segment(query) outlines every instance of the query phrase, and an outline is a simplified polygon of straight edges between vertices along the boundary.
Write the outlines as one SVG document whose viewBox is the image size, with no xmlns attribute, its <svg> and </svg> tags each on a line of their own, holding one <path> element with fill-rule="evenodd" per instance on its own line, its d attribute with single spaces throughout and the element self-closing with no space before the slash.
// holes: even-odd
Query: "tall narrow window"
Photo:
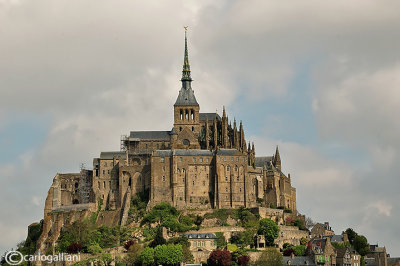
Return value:
<svg viewBox="0 0 400 266">
<path fill-rule="evenodd" d="M 191 119 L 194 120 L 194 110 L 192 108 L 191 113 Z"/>
<path fill-rule="evenodd" d="M 180 113 L 180 120 L 183 120 L 183 110 L 181 108 Z"/>
</svg>

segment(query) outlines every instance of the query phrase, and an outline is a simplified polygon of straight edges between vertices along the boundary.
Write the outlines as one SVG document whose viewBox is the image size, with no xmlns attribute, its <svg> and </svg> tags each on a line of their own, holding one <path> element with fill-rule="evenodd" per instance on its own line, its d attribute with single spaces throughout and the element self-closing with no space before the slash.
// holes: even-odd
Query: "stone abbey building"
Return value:
<svg viewBox="0 0 400 266">
<path fill-rule="evenodd" d="M 149 193 L 149 207 L 161 202 L 167 202 L 179 209 L 231 208 L 265 206 L 281 206 L 296 211 L 296 190 L 291 185 L 291 178 L 282 173 L 280 155 L 277 147 L 274 155 L 269 157 L 255 157 L 255 144 L 246 143 L 242 122 L 237 125 L 236 121 L 230 122 L 224 108 L 221 116 L 217 113 L 202 113 L 191 85 L 192 79 L 188 57 L 187 40 L 185 35 L 184 61 L 181 81 L 183 85 L 173 106 L 174 118 L 172 129 L 165 131 L 132 131 L 129 135 L 121 139 L 121 150 L 114 152 L 101 152 L 100 157 L 93 160 L 93 170 L 84 170 L 75 174 L 56 174 L 46 202 L 45 215 L 60 210 L 95 207 L 100 206 L 104 210 L 120 210 L 122 225 L 130 205 L 130 198 L 138 192 Z"/>
</svg>

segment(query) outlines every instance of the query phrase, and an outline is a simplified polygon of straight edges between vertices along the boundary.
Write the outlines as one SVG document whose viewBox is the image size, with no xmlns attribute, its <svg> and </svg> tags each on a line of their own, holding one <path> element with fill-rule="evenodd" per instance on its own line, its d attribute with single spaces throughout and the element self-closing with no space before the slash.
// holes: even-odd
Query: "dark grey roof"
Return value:
<svg viewBox="0 0 400 266">
<path fill-rule="evenodd" d="M 206 121 L 207 118 L 209 122 L 210 120 L 210 122 L 214 120 L 215 117 L 217 121 L 218 120 L 221 120 L 221 117 L 216 113 L 199 113 L 199 120 L 202 121 Z"/>
<path fill-rule="evenodd" d="M 236 149 L 220 149 L 217 151 L 217 155 L 223 155 L 227 156 L 238 155 L 236 154 L 241 153 Z"/>
<path fill-rule="evenodd" d="M 331 240 L 331 242 L 344 242 L 344 237 L 341 235 L 332 235 L 330 236 L 329 236 Z"/>
<path fill-rule="evenodd" d="M 269 166 L 270 161 L 272 160 L 272 156 L 266 156 L 264 157 L 256 157 L 256 167 L 263 167 L 264 165 Z"/>
<path fill-rule="evenodd" d="M 124 156 L 125 154 L 125 152 L 121 151 L 113 151 L 111 152 L 101 152 L 100 155 L 100 159 L 107 160 L 111 160 L 115 157 Z"/>
<path fill-rule="evenodd" d="M 130 138 L 134 138 L 146 140 L 158 140 L 160 139 L 165 140 L 169 140 L 170 138 L 170 131 L 131 131 L 130 134 Z"/>
<path fill-rule="evenodd" d="M 192 149 L 177 149 L 173 150 L 157 150 L 155 153 L 156 155 L 161 156 L 213 156 L 213 154 L 212 152 L 208 150 Z"/>
<path fill-rule="evenodd" d="M 304 256 L 296 256 L 292 258 L 293 257 L 287 256 L 283 256 L 283 261 L 284 265 L 292 265 L 299 266 L 312 265 L 316 265 L 312 260 L 310 257 Z M 290 260 L 290 264 L 289 262 Z"/>
<path fill-rule="evenodd" d="M 194 94 L 194 91 L 190 88 L 186 89 L 182 87 L 180 91 L 177 99 L 174 105 L 175 106 L 179 106 L 194 105 L 198 106 L 200 104 L 198 104 Z"/>
<path fill-rule="evenodd" d="M 387 264 L 390 265 L 395 265 L 396 263 L 400 263 L 400 257 L 396 257 L 398 258 L 387 258 Z"/>
<path fill-rule="evenodd" d="M 375 258 L 365 258 L 364 261 L 365 261 L 365 265 L 368 266 L 377 266 L 378 264 L 376 262 Z"/>
<path fill-rule="evenodd" d="M 211 233 L 186 233 L 185 236 L 189 239 L 216 239 L 217 237 L 216 238 L 215 234 Z"/>
</svg>

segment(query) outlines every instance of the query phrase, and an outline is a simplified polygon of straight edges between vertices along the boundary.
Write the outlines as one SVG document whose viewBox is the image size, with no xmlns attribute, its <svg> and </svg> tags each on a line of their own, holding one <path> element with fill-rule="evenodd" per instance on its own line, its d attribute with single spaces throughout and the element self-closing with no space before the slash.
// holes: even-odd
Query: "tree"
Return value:
<svg viewBox="0 0 400 266">
<path fill-rule="evenodd" d="M 218 232 L 215 234 L 217 238 L 216 241 L 217 248 L 220 249 L 226 247 L 227 244 L 226 241 L 224 234 L 222 232 Z"/>
<path fill-rule="evenodd" d="M 279 232 L 279 228 L 277 224 L 273 221 L 269 219 L 265 218 L 263 219 L 261 219 L 259 224 L 258 233 L 260 235 L 264 235 L 265 237 L 266 244 L 269 246 L 273 246 L 274 242 L 274 241 L 278 236 Z"/>
<path fill-rule="evenodd" d="M 269 248 L 262 252 L 262 253 L 258 259 L 255 263 L 255 265 L 259 266 L 270 265 L 279 266 L 283 266 L 282 255 L 281 253 L 274 248 Z"/>
<path fill-rule="evenodd" d="M 309 231 L 316 223 L 311 219 L 313 218 L 307 217 L 305 219 L 305 226 Z"/>
<path fill-rule="evenodd" d="M 154 248 L 159 245 L 163 245 L 166 244 L 166 240 L 164 239 L 162 231 L 162 227 L 159 226 L 157 229 L 157 232 L 153 240 L 149 245 L 149 246 Z"/>
<path fill-rule="evenodd" d="M 179 211 L 168 203 L 164 202 L 161 203 L 156 205 L 155 205 L 148 214 L 145 215 L 141 223 L 142 225 L 145 224 L 160 223 L 164 221 L 169 218 L 178 217 L 179 213 Z"/>
<path fill-rule="evenodd" d="M 143 251 L 144 249 L 143 245 L 139 244 L 134 242 L 128 249 L 128 254 L 126 258 L 125 257 L 125 262 L 129 265 L 133 265 L 141 263 L 140 262 L 140 255 Z"/>
<path fill-rule="evenodd" d="M 232 257 L 231 253 L 227 250 L 221 250 L 217 249 L 217 250 L 212 251 L 207 261 L 207 265 L 210 266 L 227 266 L 231 265 L 232 261 Z"/>
<path fill-rule="evenodd" d="M 296 256 L 305 256 L 306 250 L 306 246 L 302 245 L 296 245 L 298 246 L 294 246 L 293 249 Z"/>
<path fill-rule="evenodd" d="M 178 263 L 182 261 L 183 259 L 183 249 L 181 245 L 179 244 L 176 245 L 170 244 L 166 245 L 160 245 L 154 248 L 154 254 L 155 260 L 157 264 L 168 265 L 173 265 Z"/>
<path fill-rule="evenodd" d="M 154 249 L 149 247 L 146 247 L 141 253 L 139 256 L 139 259 L 141 263 L 145 265 L 149 265 L 153 264 L 155 260 L 154 255 Z"/>
<path fill-rule="evenodd" d="M 362 256 L 364 256 L 368 253 L 369 249 L 369 245 L 367 240 L 365 236 L 361 235 L 356 235 L 354 239 L 353 245 L 355 250 Z"/>
<path fill-rule="evenodd" d="M 351 228 L 347 228 L 345 232 L 347 234 L 350 244 L 353 245 L 354 243 L 355 238 L 358 234 Z"/>
</svg>

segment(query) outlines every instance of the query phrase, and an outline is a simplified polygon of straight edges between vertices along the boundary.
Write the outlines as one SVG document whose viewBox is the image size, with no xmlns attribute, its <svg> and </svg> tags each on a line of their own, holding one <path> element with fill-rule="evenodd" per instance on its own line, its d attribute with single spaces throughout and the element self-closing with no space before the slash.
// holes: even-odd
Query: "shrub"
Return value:
<svg viewBox="0 0 400 266">
<path fill-rule="evenodd" d="M 153 264 L 155 260 L 154 257 L 154 249 L 149 247 L 146 247 L 141 253 L 139 256 L 139 259 L 142 264 L 147 265 Z"/>
<path fill-rule="evenodd" d="M 127 241 L 124 245 L 124 248 L 128 251 L 131 246 L 135 244 L 136 243 L 132 240 Z"/>
<path fill-rule="evenodd" d="M 99 245 L 100 244 L 97 243 L 90 245 L 87 250 L 88 252 L 89 253 L 94 254 L 98 254 L 102 253 L 103 250 L 102 249 Z"/>
<path fill-rule="evenodd" d="M 112 255 L 108 253 L 104 254 L 102 254 L 101 259 L 106 265 L 111 263 L 112 259 Z"/>
<path fill-rule="evenodd" d="M 245 266 L 249 265 L 250 259 L 250 257 L 245 255 L 240 257 L 239 257 L 237 261 L 238 265 L 241 266 Z"/>
<path fill-rule="evenodd" d="M 232 260 L 232 256 L 230 252 L 227 250 L 217 250 L 219 249 L 212 251 L 207 261 L 207 265 L 210 266 L 227 266 L 231 265 Z"/>
<path fill-rule="evenodd" d="M 305 256 L 306 250 L 306 246 L 302 245 L 298 245 L 294 247 L 293 248 L 294 252 L 296 256 Z"/>
<path fill-rule="evenodd" d="M 71 254 L 75 254 L 81 251 L 82 249 L 82 245 L 81 245 L 77 243 L 74 243 L 70 244 L 67 248 L 67 252 Z"/>
<path fill-rule="evenodd" d="M 283 251 L 283 256 L 291 256 L 291 254 L 295 254 L 295 252 L 293 248 L 288 248 Z"/>
</svg>

